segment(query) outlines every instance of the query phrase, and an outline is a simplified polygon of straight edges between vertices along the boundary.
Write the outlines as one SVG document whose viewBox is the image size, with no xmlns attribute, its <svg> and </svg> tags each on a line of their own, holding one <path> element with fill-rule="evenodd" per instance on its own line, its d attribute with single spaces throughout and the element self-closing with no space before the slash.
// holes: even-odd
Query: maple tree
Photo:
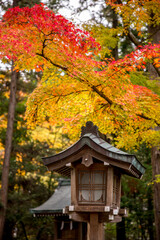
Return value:
<svg viewBox="0 0 160 240">
<path fill-rule="evenodd" d="M 87 119 L 94 119 L 94 122 L 99 122 L 99 117 L 105 119 L 99 123 L 101 129 L 110 133 L 118 133 L 117 140 L 120 147 L 126 146 L 133 147 L 139 141 L 145 141 L 156 144 L 159 139 L 159 132 L 152 131 L 151 128 L 158 126 L 160 121 L 158 112 L 159 108 L 159 97 L 146 87 L 132 84 L 129 73 L 146 68 L 146 61 L 152 61 L 155 67 L 159 68 L 159 44 L 154 45 L 150 44 L 138 49 L 124 58 L 116 61 L 112 59 L 104 59 L 104 61 L 97 61 L 95 55 L 100 48 L 99 44 L 86 32 L 76 28 L 73 24 L 59 15 L 56 15 L 42 5 L 36 5 L 32 8 L 16 8 L 8 10 L 4 16 L 1 25 L 1 58 L 6 57 L 15 61 L 16 69 L 30 69 L 43 70 L 44 73 L 42 82 L 29 98 L 27 116 L 30 123 L 44 121 L 47 116 L 52 123 L 59 122 L 64 123 L 66 127 L 72 123 L 80 125 Z M 134 134 L 131 140 L 131 130 Z"/>
<path fill-rule="evenodd" d="M 77 28 L 70 22 L 61 16 L 54 13 L 42 5 L 36 5 L 32 8 L 25 8 L 21 9 L 18 7 L 8 10 L 0 23 L 1 27 L 0 34 L 1 38 L 0 45 L 0 54 L 2 61 L 14 59 L 15 65 L 15 69 L 19 70 L 28 69 L 34 69 L 37 71 L 43 71 L 43 76 L 42 81 L 28 99 L 27 119 L 29 124 L 38 124 L 47 120 L 53 125 L 60 122 L 64 127 L 64 131 L 69 131 L 72 136 L 76 137 L 82 124 L 87 120 L 91 120 L 100 127 L 101 131 L 114 134 L 114 137 L 119 147 L 134 147 L 145 141 L 151 145 L 156 146 L 159 144 L 160 132 L 152 130 L 160 125 L 160 99 L 158 95 L 150 89 L 145 86 L 141 86 L 136 83 L 132 76 L 138 72 L 138 80 L 142 75 L 141 70 L 146 70 L 148 63 L 152 63 L 157 72 L 159 71 L 160 63 L 160 44 L 148 44 L 144 46 L 140 46 L 133 52 L 121 59 L 116 61 L 111 58 L 101 59 L 96 56 L 101 56 L 100 46 L 89 33 Z M 121 5 L 112 5 L 118 12 Z M 125 32 L 133 37 L 129 31 L 126 24 Z M 128 1 L 132 5 L 135 1 Z M 116 4 L 114 0 L 111 4 Z M 123 12 L 121 7 L 120 12 Z"/>
</svg>

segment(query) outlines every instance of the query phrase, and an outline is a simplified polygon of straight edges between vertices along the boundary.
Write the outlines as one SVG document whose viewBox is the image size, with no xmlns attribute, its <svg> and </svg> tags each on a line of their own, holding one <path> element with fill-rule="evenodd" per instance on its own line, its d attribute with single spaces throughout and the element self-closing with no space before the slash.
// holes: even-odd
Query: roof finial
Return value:
<svg viewBox="0 0 160 240">
<path fill-rule="evenodd" d="M 81 137 L 86 134 L 89 133 L 91 133 L 97 136 L 98 137 L 99 137 L 99 133 L 98 128 L 97 126 L 92 123 L 94 122 L 89 121 L 87 122 L 86 123 L 86 127 L 84 126 L 82 126 L 81 131 Z"/>
</svg>

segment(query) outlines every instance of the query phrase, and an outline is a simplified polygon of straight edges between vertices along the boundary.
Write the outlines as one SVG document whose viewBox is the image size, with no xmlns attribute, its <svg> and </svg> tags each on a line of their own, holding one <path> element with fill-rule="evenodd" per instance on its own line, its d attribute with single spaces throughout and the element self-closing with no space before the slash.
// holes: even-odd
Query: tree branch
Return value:
<svg viewBox="0 0 160 240">
<path fill-rule="evenodd" d="M 150 118 L 146 116 L 142 113 L 143 114 L 136 114 L 137 116 L 146 120 L 152 120 L 158 125 L 156 126 L 160 126 L 160 122 L 159 124 L 155 119 Z"/>
<path fill-rule="evenodd" d="M 44 55 L 42 50 L 42 54 L 38 53 L 35 54 L 42 57 L 45 59 L 49 62 L 54 66 L 62 69 L 62 70 L 66 71 L 69 69 L 67 67 L 54 63 L 52 60 L 45 56 Z"/>
<path fill-rule="evenodd" d="M 79 81 L 84 83 L 86 84 L 95 92 L 102 98 L 111 106 L 116 105 L 114 106 L 118 106 L 122 111 L 125 111 L 123 107 L 123 106 L 113 102 L 110 98 L 109 98 L 101 91 L 96 87 L 98 86 L 91 85 L 88 81 L 87 79 L 84 79 L 80 77 L 75 76 L 75 78 L 79 79 Z M 62 69 L 63 70 L 70 76 L 69 70 L 68 68 L 55 63 L 50 59 L 42 54 L 37 53 L 37 55 L 38 55 L 42 57 L 48 61 L 54 66 Z M 143 114 L 135 114 L 138 116 L 142 118 L 143 119 L 148 120 L 152 120 L 158 125 L 156 126 L 160 126 L 160 123 L 159 123 L 154 119 L 148 117 Z"/>
<path fill-rule="evenodd" d="M 136 38 L 134 34 L 130 31 L 128 29 L 128 36 L 129 38 L 135 45 L 136 46 L 138 47 L 141 43 L 139 42 L 138 38 Z"/>
<path fill-rule="evenodd" d="M 93 90 L 94 91 L 100 96 L 108 102 L 110 106 L 114 104 L 113 103 L 112 100 L 108 98 L 108 97 L 103 94 L 103 92 L 99 91 L 96 86 L 92 85 L 91 87 Z"/>
<path fill-rule="evenodd" d="M 155 67 L 156 66 L 152 64 L 152 65 L 156 71 L 159 77 L 160 77 L 160 72 L 159 68 Z"/>
</svg>

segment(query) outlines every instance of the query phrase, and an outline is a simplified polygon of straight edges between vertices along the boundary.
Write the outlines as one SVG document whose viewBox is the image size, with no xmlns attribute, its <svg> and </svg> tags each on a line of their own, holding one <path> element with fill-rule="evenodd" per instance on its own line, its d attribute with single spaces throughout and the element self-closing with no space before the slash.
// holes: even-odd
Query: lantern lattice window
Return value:
<svg viewBox="0 0 160 240">
<path fill-rule="evenodd" d="M 101 171 L 91 170 L 90 171 L 86 170 L 79 170 L 78 187 L 79 191 L 78 198 L 79 203 L 86 204 L 104 204 L 106 196 L 105 197 L 106 181 L 106 175 L 105 171 Z"/>
</svg>

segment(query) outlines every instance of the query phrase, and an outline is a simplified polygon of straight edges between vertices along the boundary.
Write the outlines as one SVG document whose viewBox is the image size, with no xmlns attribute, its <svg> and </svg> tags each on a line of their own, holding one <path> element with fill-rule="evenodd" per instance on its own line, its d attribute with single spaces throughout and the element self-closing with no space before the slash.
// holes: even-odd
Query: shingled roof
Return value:
<svg viewBox="0 0 160 240">
<path fill-rule="evenodd" d="M 44 216 L 48 215 L 59 216 L 66 215 L 64 214 L 63 213 L 63 208 L 64 208 L 71 205 L 71 190 L 70 179 L 61 179 L 59 183 L 58 187 L 55 191 L 53 195 L 45 202 L 41 205 L 35 208 L 31 209 L 30 208 L 30 212 L 36 216 Z"/>
<path fill-rule="evenodd" d="M 87 122 L 86 127 L 82 127 L 82 131 L 81 138 L 74 144 L 70 147 L 63 151 L 55 155 L 47 157 L 42 158 L 44 163 L 49 169 L 57 172 L 65 176 L 70 177 L 70 170 L 71 172 L 70 164 L 74 162 L 83 158 L 84 153 L 84 149 L 93 157 L 91 158 L 97 159 L 107 164 L 111 164 L 111 165 L 122 169 L 122 171 L 128 175 L 138 178 L 141 178 L 145 171 L 145 169 L 141 163 L 138 160 L 135 155 L 129 154 L 109 144 L 106 140 L 105 135 L 99 132 L 97 126 L 94 126 L 92 122 Z"/>
</svg>

